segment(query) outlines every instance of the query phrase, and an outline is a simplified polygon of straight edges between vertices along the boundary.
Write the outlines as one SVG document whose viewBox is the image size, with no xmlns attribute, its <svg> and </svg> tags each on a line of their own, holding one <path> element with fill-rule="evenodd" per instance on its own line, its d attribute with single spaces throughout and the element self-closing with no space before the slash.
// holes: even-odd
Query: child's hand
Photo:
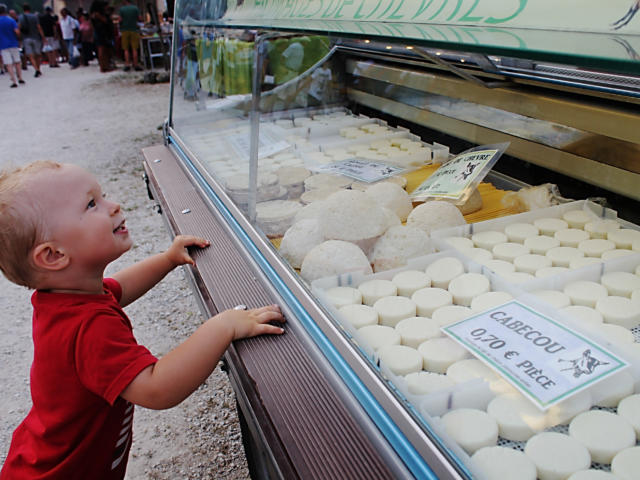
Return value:
<svg viewBox="0 0 640 480">
<path fill-rule="evenodd" d="M 231 324 L 233 331 L 233 340 L 265 334 L 281 334 L 285 331 L 280 327 L 267 323 L 273 321 L 283 323 L 285 320 L 278 305 L 271 305 L 255 309 L 245 310 L 227 310 L 222 312 L 216 316 L 225 323 Z"/>
<path fill-rule="evenodd" d="M 196 264 L 187 251 L 187 247 L 192 246 L 196 246 L 202 248 L 208 247 L 211 243 L 209 241 L 199 237 L 186 235 L 180 235 L 175 237 L 174 241 L 170 247 L 165 253 L 170 262 L 175 266 L 187 264 L 194 265 Z"/>
</svg>

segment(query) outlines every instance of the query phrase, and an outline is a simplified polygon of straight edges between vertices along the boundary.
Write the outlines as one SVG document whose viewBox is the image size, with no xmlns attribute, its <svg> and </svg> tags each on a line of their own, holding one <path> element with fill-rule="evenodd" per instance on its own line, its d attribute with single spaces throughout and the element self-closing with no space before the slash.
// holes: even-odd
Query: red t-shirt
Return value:
<svg viewBox="0 0 640 480">
<path fill-rule="evenodd" d="M 132 438 L 133 405 L 119 396 L 126 386 L 145 368 L 158 360 L 145 347 L 138 345 L 133 335 L 131 323 L 118 302 L 122 292 L 119 284 L 114 279 L 104 279 L 105 293 L 100 295 L 67 294 L 37 291 L 32 295 L 34 356 L 30 378 L 33 407 L 14 433 L 8 455 L 0 475 L 1 480 L 30 479 L 123 479 Z"/>
</svg>

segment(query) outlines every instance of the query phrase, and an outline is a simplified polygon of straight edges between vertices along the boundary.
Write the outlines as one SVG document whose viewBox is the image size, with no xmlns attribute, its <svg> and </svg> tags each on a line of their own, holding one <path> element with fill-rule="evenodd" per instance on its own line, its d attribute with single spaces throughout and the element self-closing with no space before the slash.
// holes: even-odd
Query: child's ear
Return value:
<svg viewBox="0 0 640 480">
<path fill-rule="evenodd" d="M 57 248 L 55 244 L 51 242 L 46 242 L 36 246 L 32 252 L 32 260 L 34 265 L 38 268 L 48 271 L 56 271 L 61 270 L 67 267 L 70 261 L 70 257 L 62 250 Z"/>
</svg>

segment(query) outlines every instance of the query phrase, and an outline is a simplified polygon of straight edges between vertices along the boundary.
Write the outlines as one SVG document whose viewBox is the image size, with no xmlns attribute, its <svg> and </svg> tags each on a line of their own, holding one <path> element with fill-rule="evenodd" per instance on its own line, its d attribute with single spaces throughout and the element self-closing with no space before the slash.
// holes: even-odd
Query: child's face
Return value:
<svg viewBox="0 0 640 480">
<path fill-rule="evenodd" d="M 107 264 L 116 259 L 132 246 L 132 241 L 125 226 L 125 220 L 119 205 L 106 199 L 96 178 L 91 174 L 78 166 L 64 164 L 61 169 L 44 172 L 36 180 L 39 191 L 39 199 L 47 214 L 44 221 L 48 228 L 49 239 L 70 255 L 71 264 L 86 269 L 103 269 Z"/>
</svg>

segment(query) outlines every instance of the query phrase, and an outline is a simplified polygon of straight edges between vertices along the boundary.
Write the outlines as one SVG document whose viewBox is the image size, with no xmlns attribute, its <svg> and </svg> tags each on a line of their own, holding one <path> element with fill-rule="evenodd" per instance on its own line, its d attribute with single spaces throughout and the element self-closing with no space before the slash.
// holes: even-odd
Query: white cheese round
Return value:
<svg viewBox="0 0 640 480">
<path fill-rule="evenodd" d="M 381 298 L 374 303 L 373 307 L 378 313 L 380 324 L 394 327 L 403 319 L 417 316 L 416 315 L 416 304 L 408 298 L 400 296 L 390 296 Z"/>
<path fill-rule="evenodd" d="M 422 229 L 428 234 L 433 230 L 467 224 L 457 207 L 450 203 L 442 201 L 429 201 L 414 208 L 407 218 L 407 225 Z"/>
<path fill-rule="evenodd" d="M 627 297 L 615 296 L 609 296 L 598 300 L 595 306 L 596 310 L 600 312 L 607 323 L 618 325 L 625 328 L 630 329 L 640 324 L 640 303 L 634 301 Z"/>
<path fill-rule="evenodd" d="M 442 421 L 444 425 L 446 433 L 464 449 L 467 453 L 471 455 L 482 447 L 495 446 L 497 442 L 498 434 L 498 427 L 494 419 L 481 410 L 466 408 L 462 408 L 449 412 L 442 416 Z"/>
<path fill-rule="evenodd" d="M 598 300 L 608 296 L 607 290 L 602 284 L 591 281 L 582 280 L 567 283 L 563 290 L 565 294 L 569 296 L 573 305 L 581 305 L 594 308 Z"/>
<path fill-rule="evenodd" d="M 526 441 L 536 433 L 542 430 L 546 427 L 546 421 L 545 414 L 535 407 L 532 402 L 518 393 L 513 394 L 506 394 L 495 397 L 489 404 L 487 408 L 487 413 L 497 421 L 501 437 L 513 441 Z"/>
<path fill-rule="evenodd" d="M 402 296 L 409 297 L 416 291 L 431 286 L 431 278 L 424 272 L 413 270 L 406 270 L 395 275 L 391 281 L 397 286 L 397 294 Z"/>
<path fill-rule="evenodd" d="M 474 233 L 471 237 L 471 240 L 476 247 L 481 248 L 488 250 L 492 250 L 494 246 L 508 241 L 507 235 L 501 232 L 497 231 L 486 231 Z"/>
<path fill-rule="evenodd" d="M 324 242 L 310 250 L 305 257 L 300 270 L 301 277 L 308 282 L 321 278 L 337 275 L 344 273 L 357 271 L 367 274 L 373 273 L 371 267 L 367 258 L 361 249 L 352 243 L 334 240 Z"/>
<path fill-rule="evenodd" d="M 583 230 L 569 228 L 567 229 L 556 231 L 553 237 L 560 241 L 561 246 L 578 247 L 578 244 L 582 241 L 590 239 L 589 234 Z"/>
<path fill-rule="evenodd" d="M 421 289 L 415 292 L 411 297 L 417 308 L 417 312 L 419 316 L 431 317 L 434 311 L 441 307 L 452 304 L 453 300 L 451 293 L 444 289 L 433 287 Z"/>
<path fill-rule="evenodd" d="M 412 202 L 407 192 L 401 187 L 395 184 L 387 182 L 371 185 L 365 192 L 371 200 L 380 205 L 393 211 L 403 222 L 406 221 L 409 214 L 412 210 Z"/>
<path fill-rule="evenodd" d="M 535 274 L 539 269 L 553 266 L 552 265 L 552 261 L 544 255 L 536 254 L 525 254 L 517 257 L 512 261 L 517 271 L 533 274 Z"/>
<path fill-rule="evenodd" d="M 589 239 L 580 241 L 577 246 L 579 250 L 583 251 L 587 257 L 595 257 L 599 258 L 604 253 L 607 251 L 614 250 L 615 248 L 615 243 L 609 240 L 596 238 L 597 239 Z"/>
<path fill-rule="evenodd" d="M 607 239 L 615 243 L 615 248 L 622 249 L 631 249 L 634 241 L 640 239 L 640 231 L 631 229 L 624 229 L 620 229 L 614 230 L 607 232 Z"/>
<path fill-rule="evenodd" d="M 374 266 L 376 272 L 400 267 L 406 265 L 409 259 L 428 254 L 432 252 L 432 248 L 426 233 L 420 229 L 408 226 L 398 225 L 389 227 L 386 232 L 375 241 L 371 255 L 371 260 Z"/>
<path fill-rule="evenodd" d="M 351 287 L 334 287 L 325 291 L 325 294 L 329 301 L 338 309 L 346 305 L 358 304 L 358 305 L 362 303 L 362 295 L 360 291 Z"/>
<path fill-rule="evenodd" d="M 509 242 L 522 243 L 528 238 L 535 237 L 539 235 L 539 231 L 537 227 L 531 224 L 527 223 L 512 223 L 514 224 L 507 225 L 504 230 Z"/>
<path fill-rule="evenodd" d="M 448 337 L 441 337 L 427 340 L 417 348 L 423 358 L 423 366 L 424 370 L 437 373 L 445 373 L 447 368 L 452 364 L 467 357 L 469 352 Z"/>
<path fill-rule="evenodd" d="M 591 265 L 602 263 L 602 259 L 595 257 L 590 257 L 577 257 L 572 259 L 569 263 L 569 268 L 574 269 L 581 268 L 586 266 Z"/>
<path fill-rule="evenodd" d="M 579 471 L 589 469 L 591 462 L 590 452 L 579 442 L 570 436 L 554 432 L 545 432 L 536 435 L 527 441 L 524 451 L 525 455 L 536 465 L 538 480 L 565 480 L 572 474 Z"/>
<path fill-rule="evenodd" d="M 568 295 L 562 292 L 555 290 L 539 290 L 531 293 L 538 298 L 558 309 L 566 307 L 571 305 L 571 301 Z"/>
<path fill-rule="evenodd" d="M 617 414 L 626 420 L 634 429 L 636 433 L 636 438 L 640 440 L 640 394 L 634 394 L 636 395 L 631 395 L 621 400 L 617 408 Z"/>
<path fill-rule="evenodd" d="M 483 264 L 493 259 L 493 255 L 492 255 L 491 251 L 480 248 L 472 248 L 470 249 L 466 249 L 460 250 L 464 255 L 475 262 Z"/>
<path fill-rule="evenodd" d="M 455 362 L 447 368 L 446 373 L 451 379 L 457 383 L 464 383 L 479 378 L 487 381 L 488 382 L 493 382 L 499 378 L 497 374 L 487 366 L 479 360 L 474 358 L 470 358 Z"/>
<path fill-rule="evenodd" d="M 409 392 L 415 395 L 424 395 L 444 390 L 448 390 L 456 384 L 453 381 L 445 375 L 431 372 L 421 371 L 416 373 L 411 373 L 406 376 L 407 385 Z"/>
<path fill-rule="evenodd" d="M 412 317 L 401 320 L 396 326 L 396 330 L 400 335 L 402 344 L 417 349 L 419 345 L 429 339 L 441 337 L 440 325 L 434 320 L 426 317 Z"/>
<path fill-rule="evenodd" d="M 372 306 L 380 299 L 384 297 L 394 296 L 397 295 L 397 288 L 390 280 L 375 279 L 373 280 L 365 281 L 358 286 L 358 290 L 362 293 L 364 304 Z"/>
<path fill-rule="evenodd" d="M 614 374 L 592 386 L 590 390 L 595 405 L 602 407 L 616 407 L 622 399 L 634 393 L 634 376 L 628 371 L 622 371 Z"/>
<path fill-rule="evenodd" d="M 535 273 L 535 278 L 544 278 L 561 274 L 569 270 L 567 267 L 550 266 L 552 267 L 543 267 L 539 269 Z"/>
<path fill-rule="evenodd" d="M 566 247 L 560 246 L 548 250 L 545 255 L 551 259 L 554 266 L 569 267 L 570 261 L 576 258 L 584 257 L 584 253 L 576 248 L 572 247 Z"/>
<path fill-rule="evenodd" d="M 635 341 L 633 333 L 628 329 L 619 325 L 604 323 L 595 326 L 597 332 L 605 341 L 614 345 L 632 343 Z"/>
<path fill-rule="evenodd" d="M 636 442 L 636 436 L 633 427 L 623 418 L 613 413 L 599 410 L 593 410 L 579 414 L 569 424 L 569 435 L 581 443 L 589 450 L 593 462 L 609 464 L 617 453 L 626 448 L 634 446 Z"/>
<path fill-rule="evenodd" d="M 608 232 L 619 229 L 620 225 L 616 220 L 610 219 L 601 219 L 592 221 L 585 224 L 584 229 L 587 232 L 591 235 L 591 238 L 601 238 L 606 239 Z"/>
<path fill-rule="evenodd" d="M 464 266 L 460 260 L 454 257 L 443 257 L 430 264 L 426 269 L 426 273 L 431 279 L 432 286 L 438 288 L 447 289 L 450 281 L 465 272 Z"/>
<path fill-rule="evenodd" d="M 501 277 L 508 282 L 515 284 L 523 284 L 528 282 L 536 278 L 535 276 L 525 272 L 520 272 L 514 271 L 516 272 L 507 272 L 502 274 Z"/>
<path fill-rule="evenodd" d="M 432 318 L 438 325 L 442 327 L 469 317 L 473 312 L 471 309 L 465 306 L 457 305 L 448 305 L 437 308 L 432 314 Z"/>
<path fill-rule="evenodd" d="M 603 318 L 601 314 L 596 310 L 592 308 L 586 306 L 580 305 L 573 305 L 562 308 L 561 311 L 578 320 L 585 323 L 593 325 L 603 323 Z"/>
<path fill-rule="evenodd" d="M 568 224 L 571 228 L 575 228 L 584 229 L 585 224 L 595 219 L 594 216 L 590 214 L 583 210 L 572 210 L 564 213 L 563 218 Z"/>
<path fill-rule="evenodd" d="M 469 306 L 473 298 L 486 292 L 490 291 L 490 283 L 488 278 L 481 274 L 477 273 L 465 273 L 455 278 L 449 283 L 448 290 L 453 295 L 453 302 L 458 305 Z"/>
<path fill-rule="evenodd" d="M 357 304 L 349 304 L 338 309 L 344 320 L 356 329 L 359 329 L 365 326 L 374 325 L 378 324 L 378 312 L 370 306 Z"/>
<path fill-rule="evenodd" d="M 539 235 L 526 238 L 524 241 L 524 246 L 530 249 L 531 253 L 543 255 L 549 250 L 556 247 L 560 246 L 560 242 L 552 236 Z"/>
<path fill-rule="evenodd" d="M 303 205 L 296 201 L 282 200 L 273 200 L 256 204 L 256 222 L 267 236 L 282 236 L 286 231 L 292 225 L 297 213 L 303 208 Z"/>
<path fill-rule="evenodd" d="M 306 205 L 323 200 L 327 198 L 332 194 L 341 189 L 340 187 L 328 187 L 326 188 L 320 188 L 312 190 L 309 190 L 301 194 L 300 199 L 301 202 Z"/>
<path fill-rule="evenodd" d="M 577 393 L 562 401 L 550 407 L 547 411 L 547 422 L 549 426 L 562 425 L 566 425 L 577 415 L 590 409 L 592 405 L 592 397 L 588 389 Z"/>
<path fill-rule="evenodd" d="M 511 242 L 507 242 L 495 245 L 492 249 L 492 253 L 494 258 L 511 262 L 513 262 L 516 257 L 530 253 L 529 249 L 522 244 Z"/>
<path fill-rule="evenodd" d="M 448 237 L 443 240 L 456 249 L 460 250 L 474 247 L 474 243 L 470 238 L 464 237 Z"/>
<path fill-rule="evenodd" d="M 363 342 L 374 350 L 377 350 L 383 347 L 391 345 L 400 345 L 400 335 L 391 327 L 380 325 L 370 325 L 360 328 L 357 332 Z"/>
<path fill-rule="evenodd" d="M 289 227 L 281 240 L 279 252 L 294 268 L 300 268 L 305 257 L 313 248 L 324 241 L 324 237 L 319 223 L 317 219 L 303 219 Z"/>
<path fill-rule="evenodd" d="M 325 238 L 349 241 L 355 241 L 377 237 L 386 231 L 388 227 L 388 219 L 382 208 L 372 203 L 370 198 L 363 192 L 348 190 L 341 190 L 332 194 L 323 202 L 323 208 L 320 213 L 319 219 Z"/>
<path fill-rule="evenodd" d="M 512 295 L 506 292 L 498 291 L 492 291 L 479 295 L 473 299 L 470 306 L 472 311 L 477 312 L 484 311 L 494 307 L 505 303 L 513 299 Z"/>
<path fill-rule="evenodd" d="M 623 249 L 615 249 L 613 250 L 605 251 L 601 256 L 602 261 L 606 261 L 611 260 L 617 258 L 633 255 L 635 252 L 631 250 Z"/>
<path fill-rule="evenodd" d="M 618 453 L 611 462 L 611 472 L 622 480 L 637 480 L 637 476 L 640 471 L 640 446 L 628 448 Z"/>
<path fill-rule="evenodd" d="M 502 260 L 495 259 L 491 259 L 481 263 L 495 273 L 499 274 L 515 272 L 516 267 L 513 263 Z"/>
<path fill-rule="evenodd" d="M 568 228 L 568 223 L 562 219 L 556 218 L 542 218 L 536 219 L 533 223 L 539 230 L 541 235 L 547 235 L 553 237 L 556 232 Z"/>
<path fill-rule="evenodd" d="M 350 178 L 340 175 L 333 175 L 320 173 L 308 177 L 304 181 L 305 190 L 312 190 L 324 188 L 338 188 L 340 189 L 348 187 L 352 181 Z"/>
<path fill-rule="evenodd" d="M 422 357 L 416 349 L 403 345 L 391 345 L 380 348 L 377 353 L 378 353 L 380 361 L 396 375 L 402 376 L 421 371 L 422 369 Z"/>
<path fill-rule="evenodd" d="M 536 468 L 532 461 L 522 452 L 514 449 L 500 446 L 492 446 L 479 449 L 472 455 L 472 461 L 488 480 L 536 480 Z"/>
<path fill-rule="evenodd" d="M 607 290 L 610 295 L 630 297 L 632 291 L 640 289 L 640 277 L 630 272 L 623 272 L 612 272 L 603 274 L 601 278 L 601 282 Z"/>
</svg>

